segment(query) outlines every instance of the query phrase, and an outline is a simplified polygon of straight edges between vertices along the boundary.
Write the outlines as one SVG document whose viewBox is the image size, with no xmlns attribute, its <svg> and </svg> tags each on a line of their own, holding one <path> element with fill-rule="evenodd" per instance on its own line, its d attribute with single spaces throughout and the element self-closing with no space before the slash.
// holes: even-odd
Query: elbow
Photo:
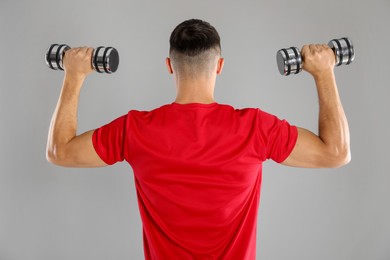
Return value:
<svg viewBox="0 0 390 260">
<path fill-rule="evenodd" d="M 55 165 L 60 166 L 64 166 L 66 161 L 66 154 L 63 148 L 57 147 L 59 146 L 54 146 L 50 147 L 48 146 L 46 150 L 46 157 L 47 161 Z"/>
<path fill-rule="evenodd" d="M 343 158 L 343 164 L 340 166 L 342 166 L 346 165 L 350 163 L 352 158 L 351 157 L 351 152 L 349 148 L 348 149 L 344 157 Z"/>
<path fill-rule="evenodd" d="M 351 157 L 350 153 L 347 155 L 343 156 L 339 156 L 335 161 L 332 168 L 339 168 L 344 166 L 350 163 L 351 159 Z"/>
<path fill-rule="evenodd" d="M 329 157 L 330 158 L 327 167 L 330 168 L 339 168 L 346 165 L 350 163 L 351 159 L 351 154 L 349 146 L 342 149 L 333 150 L 333 151 Z"/>
<path fill-rule="evenodd" d="M 56 155 L 53 151 L 47 150 L 46 151 L 46 160 L 51 163 L 55 165 L 59 164 L 56 162 L 58 161 L 56 157 Z"/>
</svg>

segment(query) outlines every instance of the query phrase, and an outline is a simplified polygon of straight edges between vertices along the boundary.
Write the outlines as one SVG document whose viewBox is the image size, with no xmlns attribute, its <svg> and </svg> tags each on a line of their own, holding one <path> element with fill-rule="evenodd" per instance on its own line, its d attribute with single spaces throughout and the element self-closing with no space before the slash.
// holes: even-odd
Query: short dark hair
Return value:
<svg viewBox="0 0 390 260">
<path fill-rule="evenodd" d="M 183 22 L 176 27 L 172 33 L 170 39 L 170 53 L 174 51 L 190 56 L 195 56 L 201 53 L 210 49 L 217 49 L 220 51 L 221 48 L 219 35 L 216 29 L 208 22 L 197 19 L 191 19 Z"/>
<path fill-rule="evenodd" d="M 216 29 L 209 23 L 205 21 L 197 19 L 190 19 L 179 24 L 173 31 L 170 38 L 170 49 L 169 53 L 173 63 L 174 68 L 179 71 L 192 77 L 197 76 L 203 72 L 208 73 L 216 57 L 221 55 L 221 50 L 220 37 Z"/>
</svg>

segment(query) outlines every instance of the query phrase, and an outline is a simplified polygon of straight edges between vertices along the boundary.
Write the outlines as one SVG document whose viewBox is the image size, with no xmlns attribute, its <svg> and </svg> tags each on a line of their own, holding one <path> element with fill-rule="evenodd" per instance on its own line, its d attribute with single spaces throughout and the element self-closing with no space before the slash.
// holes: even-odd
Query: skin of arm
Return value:
<svg viewBox="0 0 390 260">
<path fill-rule="evenodd" d="M 317 88 L 319 103 L 319 133 L 316 135 L 310 131 L 303 128 L 298 128 L 298 137 L 297 142 L 291 154 L 282 164 L 289 166 L 313 168 L 333 168 L 340 167 L 350 162 L 351 158 L 350 147 L 350 139 L 348 123 L 339 95 L 334 74 L 335 58 L 333 51 L 326 45 L 307 45 L 302 48 L 302 56 L 304 60 L 303 69 L 310 73 L 313 77 Z"/>
<path fill-rule="evenodd" d="M 60 96 L 50 124 L 47 144 L 46 155 L 48 161 L 56 165 L 67 167 L 100 167 L 106 165 L 100 158 L 93 147 L 92 140 L 93 129 L 77 136 L 77 114 L 79 97 L 82 85 L 88 74 L 92 71 L 91 62 L 92 48 L 83 47 L 71 49 L 65 52 L 63 63 L 65 74 L 62 88 Z"/>
</svg>

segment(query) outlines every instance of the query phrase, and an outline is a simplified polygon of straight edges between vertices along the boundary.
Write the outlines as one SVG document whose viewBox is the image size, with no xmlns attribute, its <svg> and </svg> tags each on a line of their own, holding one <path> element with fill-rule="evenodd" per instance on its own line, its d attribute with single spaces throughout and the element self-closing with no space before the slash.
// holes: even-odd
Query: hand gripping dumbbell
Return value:
<svg viewBox="0 0 390 260">
<path fill-rule="evenodd" d="M 297 73 L 301 72 L 303 63 L 301 54 L 297 47 L 291 47 L 286 49 L 282 49 L 278 51 L 276 56 L 278 69 L 281 74 L 286 76 L 292 73 L 298 74 Z M 334 39 L 329 42 L 328 46 L 334 51 L 336 60 L 335 62 L 335 66 L 339 66 L 343 64 L 348 65 L 353 61 L 355 57 L 355 53 L 353 45 L 350 39 L 346 38 L 342 38 L 340 39 Z"/>
<path fill-rule="evenodd" d="M 119 63 L 119 56 L 118 52 L 115 48 L 111 47 L 102 47 L 102 46 L 95 49 L 94 50 L 91 58 L 92 68 L 96 71 L 100 73 L 104 72 L 109 74 L 113 73 L 117 70 Z M 54 70 L 63 70 L 63 58 L 66 51 L 70 49 L 70 46 L 63 44 L 52 44 L 48 49 L 45 56 L 45 60 L 48 67 Z"/>
</svg>

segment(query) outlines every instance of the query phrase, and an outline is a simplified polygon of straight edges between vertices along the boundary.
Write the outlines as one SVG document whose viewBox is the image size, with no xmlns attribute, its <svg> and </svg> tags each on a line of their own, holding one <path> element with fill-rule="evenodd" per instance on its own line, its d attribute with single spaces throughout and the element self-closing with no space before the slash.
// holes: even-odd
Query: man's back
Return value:
<svg viewBox="0 0 390 260">
<path fill-rule="evenodd" d="M 125 159 L 133 167 L 140 210 L 143 222 L 145 255 L 147 259 L 186 259 L 190 258 L 233 259 L 254 259 L 255 255 L 257 213 L 259 202 L 262 162 L 269 158 L 279 162 L 284 160 L 294 147 L 297 135 L 296 128 L 289 125 L 286 121 L 282 121 L 257 109 L 234 110 L 231 106 L 215 104 L 190 104 L 182 105 L 175 103 L 148 112 L 131 111 L 126 115 L 95 131 L 93 139 L 96 151 L 108 165 Z"/>
<path fill-rule="evenodd" d="M 261 180 L 261 162 L 270 158 L 285 165 L 297 167 L 340 167 L 350 161 L 349 128 L 338 92 L 334 74 L 335 58 L 333 51 L 326 45 L 306 45 L 302 48 L 303 68 L 314 77 L 319 99 L 318 135 L 304 128 L 290 126 L 287 122 L 255 109 L 238 110 L 214 103 L 214 92 L 217 75 L 221 74 L 224 65 L 218 31 L 208 23 L 194 18 L 179 24 L 170 35 L 170 57 L 166 59 L 167 70 L 174 76 L 177 93 L 174 103 L 149 112 L 132 111 L 126 115 L 101 128 L 77 135 L 77 113 L 79 94 L 86 76 L 92 71 L 91 64 L 92 48 L 76 48 L 66 51 L 63 62 L 65 73 L 62 90 L 49 130 L 47 153 L 48 160 L 57 165 L 72 167 L 101 167 L 126 159 L 134 169 L 140 210 L 144 228 L 145 255 L 147 259 L 255 259 L 256 220 Z"/>
</svg>

